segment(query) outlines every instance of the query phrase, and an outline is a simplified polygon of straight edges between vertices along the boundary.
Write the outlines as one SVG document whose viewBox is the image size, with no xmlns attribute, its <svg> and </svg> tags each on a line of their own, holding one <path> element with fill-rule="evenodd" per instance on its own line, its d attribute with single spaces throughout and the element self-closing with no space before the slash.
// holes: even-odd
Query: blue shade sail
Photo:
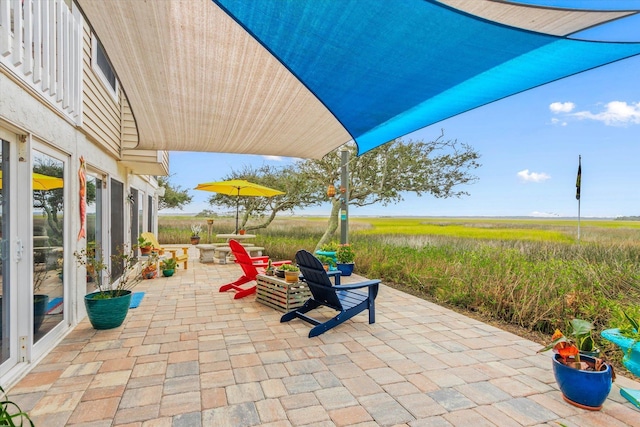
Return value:
<svg viewBox="0 0 640 427">
<path fill-rule="evenodd" d="M 577 73 L 640 53 L 640 43 L 608 43 L 574 40 L 509 27 L 461 12 L 434 1 L 414 0 L 397 1 L 375 0 L 332 1 L 256 0 L 245 2 L 230 0 L 213 0 L 248 31 L 291 71 L 336 117 L 357 143 L 361 154 L 391 140 L 455 115 L 522 91 Z"/>
</svg>

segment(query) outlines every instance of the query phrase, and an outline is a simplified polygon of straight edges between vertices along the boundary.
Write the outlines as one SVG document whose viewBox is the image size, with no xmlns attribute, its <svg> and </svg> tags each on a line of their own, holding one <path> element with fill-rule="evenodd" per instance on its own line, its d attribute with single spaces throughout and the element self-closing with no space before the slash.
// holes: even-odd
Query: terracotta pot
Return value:
<svg viewBox="0 0 640 427">
<path fill-rule="evenodd" d="M 288 283 L 295 283 L 299 281 L 300 272 L 298 271 L 285 271 L 285 281 Z"/>
</svg>

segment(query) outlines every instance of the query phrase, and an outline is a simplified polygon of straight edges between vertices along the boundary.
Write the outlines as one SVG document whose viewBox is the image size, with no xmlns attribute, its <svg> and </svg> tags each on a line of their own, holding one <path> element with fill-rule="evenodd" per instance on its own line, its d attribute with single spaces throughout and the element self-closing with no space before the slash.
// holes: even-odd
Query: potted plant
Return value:
<svg viewBox="0 0 640 427">
<path fill-rule="evenodd" d="M 623 351 L 624 355 L 622 362 L 627 369 L 636 376 L 640 376 L 640 320 L 632 318 L 628 313 L 622 312 L 627 324 L 619 328 L 607 329 L 601 332 L 601 336 L 605 339 L 614 343 Z"/>
<path fill-rule="evenodd" d="M 137 247 L 141 250 L 140 251 L 141 255 L 146 256 L 150 254 L 153 245 L 151 241 L 146 240 L 143 236 L 139 236 L 137 241 L 138 241 Z"/>
<path fill-rule="evenodd" d="M 200 240 L 200 234 L 202 230 L 202 226 L 198 224 L 192 224 L 191 227 L 192 234 L 190 240 L 192 245 L 196 245 L 199 244 Z"/>
<path fill-rule="evenodd" d="M 284 264 L 279 267 L 279 271 L 280 270 L 284 272 L 284 278 L 287 283 L 295 283 L 299 281 L 300 271 L 298 267 L 292 264 Z"/>
<path fill-rule="evenodd" d="M 556 330 L 552 337 L 552 343 L 542 348 L 539 353 L 551 349 L 555 352 L 552 362 L 554 376 L 565 401 L 575 406 L 591 410 L 600 410 L 611 389 L 612 382 L 615 378 L 612 367 L 601 358 L 581 354 L 575 339 L 567 338 L 560 330 Z"/>
<path fill-rule="evenodd" d="M 121 265 L 121 271 L 118 276 L 112 275 L 112 270 L 102 257 L 99 248 L 90 248 L 74 252 L 78 265 L 86 267 L 86 274 L 92 276 L 90 281 L 95 284 L 98 291 L 85 295 L 84 299 L 88 317 L 94 329 L 109 329 L 121 326 L 128 312 L 132 294 L 131 289 L 142 280 L 142 275 L 132 273 L 138 260 L 131 251 L 121 248 L 118 254 L 111 255 L 111 265 Z"/>
<path fill-rule="evenodd" d="M 22 411 L 18 405 L 9 399 L 4 389 L 0 385 L 0 425 L 17 426 L 26 426 L 25 421 L 27 421 L 31 427 L 34 427 L 34 424 L 27 413 Z"/>
<path fill-rule="evenodd" d="M 142 270 L 141 274 L 143 279 L 154 279 L 157 275 L 158 257 L 157 252 L 152 251 L 147 259 L 142 266 Z"/>
<path fill-rule="evenodd" d="M 168 258 L 161 261 L 160 266 L 162 273 L 164 277 L 170 277 L 174 274 L 177 264 L 176 260 L 173 258 Z"/>
<path fill-rule="evenodd" d="M 318 260 L 322 263 L 325 270 L 328 271 L 336 268 L 336 264 L 335 260 L 331 257 L 326 255 L 317 255 Z"/>
<path fill-rule="evenodd" d="M 274 267 L 273 267 L 271 259 L 270 260 L 269 258 L 267 267 L 265 270 L 265 274 L 268 276 L 274 276 L 275 272 L 274 271 Z"/>
<path fill-rule="evenodd" d="M 335 242 L 329 242 L 320 246 L 320 249 L 315 251 L 315 253 L 318 257 L 320 255 L 327 256 L 332 258 L 335 263 L 336 259 L 336 252 L 338 248 L 338 244 Z"/>
<path fill-rule="evenodd" d="M 39 330 L 45 318 L 47 307 L 49 300 L 49 295 L 40 293 L 40 289 L 42 285 L 47 277 L 48 272 L 45 268 L 44 270 L 36 270 L 33 274 L 33 310 L 33 330 L 34 334 Z"/>
<path fill-rule="evenodd" d="M 342 244 L 337 247 L 336 253 L 336 261 L 337 259 L 336 268 L 340 271 L 342 276 L 350 276 L 352 273 L 354 268 L 355 252 L 350 244 Z"/>
</svg>

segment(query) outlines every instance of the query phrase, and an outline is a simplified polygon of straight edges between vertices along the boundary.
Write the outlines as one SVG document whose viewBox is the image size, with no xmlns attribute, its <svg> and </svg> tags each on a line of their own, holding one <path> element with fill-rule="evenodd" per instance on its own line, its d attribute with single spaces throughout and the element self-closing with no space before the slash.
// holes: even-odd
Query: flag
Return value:
<svg viewBox="0 0 640 427">
<path fill-rule="evenodd" d="M 576 185 L 576 199 L 579 200 L 580 200 L 581 180 L 581 156 L 579 156 L 579 165 L 577 174 Z"/>
</svg>

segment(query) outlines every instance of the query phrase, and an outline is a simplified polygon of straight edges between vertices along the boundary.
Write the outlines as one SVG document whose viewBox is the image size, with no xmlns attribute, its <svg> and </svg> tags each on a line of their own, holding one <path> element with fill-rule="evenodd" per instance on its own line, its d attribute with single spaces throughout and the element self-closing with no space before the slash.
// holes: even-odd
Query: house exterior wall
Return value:
<svg viewBox="0 0 640 427">
<path fill-rule="evenodd" d="M 51 94 L 32 78 L 33 74 L 23 72 L 23 65 L 0 60 L 0 138 L 11 144 L 11 171 L 5 171 L 6 194 L 12 194 L 11 214 L 0 211 L 0 220 L 10 221 L 10 236 L 3 235 L 3 247 L 7 252 L 12 272 L 18 280 L 7 274 L 0 276 L 0 283 L 12 281 L 12 298 L 22 302 L 15 306 L 12 299 L 12 333 L 12 352 L 18 347 L 17 334 L 26 344 L 26 350 L 20 350 L 16 361 L 4 361 L 0 365 L 0 382 L 7 390 L 44 357 L 53 346 L 86 317 L 84 297 L 88 291 L 85 270 L 78 266 L 73 254 L 86 246 L 86 239 L 77 239 L 81 226 L 78 170 L 82 156 L 90 172 L 98 175 L 106 183 L 105 192 L 111 191 L 108 186 L 112 179 L 124 183 L 125 196 L 120 206 L 112 206 L 109 196 L 105 198 L 105 217 L 118 208 L 124 213 L 125 229 L 125 243 L 129 243 L 139 230 L 131 230 L 130 205 L 127 196 L 133 188 L 141 195 L 144 227 L 146 231 L 149 209 L 157 216 L 157 182 L 152 175 L 166 175 L 169 169 L 167 153 L 154 151 L 135 152 L 138 137 L 133 114 L 121 89 L 115 97 L 109 92 L 92 67 L 92 45 L 90 26 L 82 20 L 81 56 L 78 60 L 79 98 L 75 109 L 66 108 L 64 98 L 58 103 L 51 100 Z M 34 215 L 24 215 L 34 211 L 32 197 L 25 182 L 31 179 L 33 163 L 32 154 L 34 149 L 52 153 L 64 162 L 64 233 L 63 254 L 64 320 L 36 342 L 33 337 L 29 305 L 35 291 L 31 289 L 35 267 L 33 244 Z M 33 0 L 13 2 L 11 7 L 36 8 Z M 0 35 L 7 33 L 1 24 L 7 20 L 0 16 Z M 1 16 L 7 10 L 2 0 Z M 126 158 L 122 154 L 124 146 L 128 148 Z M 107 229 L 104 234 L 110 239 L 111 231 Z M 68 87 L 72 87 L 73 80 L 68 80 Z M 56 8 L 63 7 L 56 1 Z M 150 195 L 153 201 L 148 207 Z"/>
<path fill-rule="evenodd" d="M 93 47 L 92 36 L 89 25 L 85 22 L 83 26 L 83 88 L 82 92 L 83 114 L 82 127 L 90 138 L 103 147 L 114 156 L 119 156 L 120 152 L 121 134 L 120 124 L 121 118 L 120 95 L 115 100 L 100 79 L 92 65 L 92 51 Z"/>
</svg>

